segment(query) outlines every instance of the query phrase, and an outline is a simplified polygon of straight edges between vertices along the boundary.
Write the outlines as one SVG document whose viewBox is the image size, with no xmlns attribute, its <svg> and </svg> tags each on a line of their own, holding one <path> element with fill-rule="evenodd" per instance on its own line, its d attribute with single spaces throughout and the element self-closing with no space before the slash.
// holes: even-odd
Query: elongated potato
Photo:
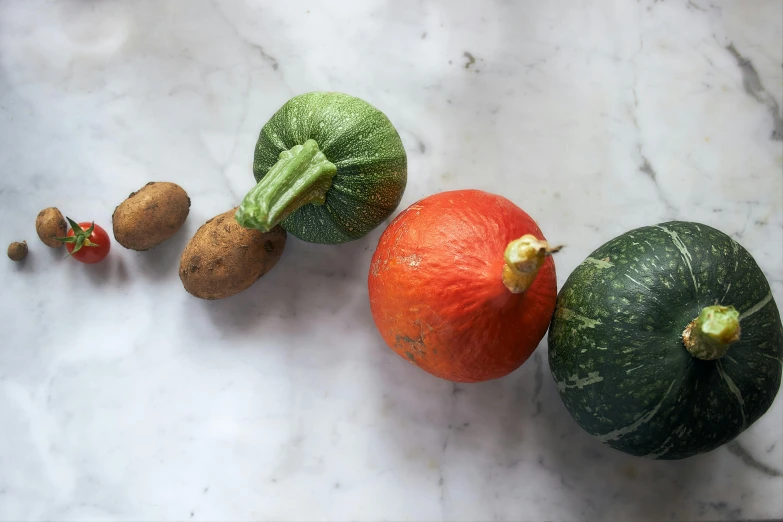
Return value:
<svg viewBox="0 0 783 522">
<path fill-rule="evenodd" d="M 65 237 L 68 229 L 66 220 L 58 209 L 54 207 L 49 207 L 39 212 L 36 218 L 36 232 L 41 241 L 46 245 L 52 248 L 60 248 L 64 243 L 55 239 Z"/>
<path fill-rule="evenodd" d="M 186 192 L 179 185 L 168 182 L 151 182 L 132 194 L 115 209 L 112 217 L 113 231 L 116 241 L 126 248 L 139 251 L 148 250 L 160 244 L 171 237 L 181 228 L 189 213 L 190 200 Z"/>
<path fill-rule="evenodd" d="M 236 208 L 211 219 L 199 228 L 185 249 L 181 257 L 179 272 L 180 278 L 186 290 L 194 296 L 205 299 L 220 299 L 236 294 L 246 289 L 273 268 L 282 255 L 286 241 L 286 232 L 278 225 L 266 233 L 253 229 L 247 229 L 239 225 L 234 218 Z"/>
</svg>

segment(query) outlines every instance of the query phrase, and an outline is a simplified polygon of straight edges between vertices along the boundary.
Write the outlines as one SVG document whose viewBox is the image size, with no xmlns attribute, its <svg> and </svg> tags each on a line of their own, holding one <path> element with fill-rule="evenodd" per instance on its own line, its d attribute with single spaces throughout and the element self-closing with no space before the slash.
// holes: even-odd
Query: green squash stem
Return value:
<svg viewBox="0 0 783 522">
<path fill-rule="evenodd" d="M 517 294 L 522 293 L 528 289 L 535 279 L 547 256 L 559 251 L 563 246 L 550 248 L 547 241 L 538 239 L 529 233 L 520 238 L 510 242 L 505 249 L 504 258 L 505 263 L 501 274 L 503 283 L 510 292 Z"/>
<path fill-rule="evenodd" d="M 323 205 L 337 168 L 323 154 L 314 140 L 309 139 L 302 145 L 297 145 L 286 151 L 280 153 L 278 161 L 245 197 L 235 215 L 235 219 L 241 226 L 267 232 L 297 209 L 308 204 Z"/>
<path fill-rule="evenodd" d="M 740 339 L 740 333 L 739 312 L 732 306 L 723 306 L 716 305 L 706 307 L 700 312 L 699 316 L 686 327 L 682 335 L 684 346 L 695 357 L 702 360 L 715 360 L 725 355 L 730 345 Z"/>
</svg>

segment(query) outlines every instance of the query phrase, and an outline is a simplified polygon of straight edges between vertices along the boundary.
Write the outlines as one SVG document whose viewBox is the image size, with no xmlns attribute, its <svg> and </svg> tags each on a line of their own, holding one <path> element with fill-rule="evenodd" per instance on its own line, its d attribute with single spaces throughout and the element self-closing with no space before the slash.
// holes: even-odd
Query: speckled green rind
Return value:
<svg viewBox="0 0 783 522">
<path fill-rule="evenodd" d="M 294 97 L 275 113 L 262 129 L 256 146 L 253 169 L 256 180 L 260 181 L 278 159 L 280 152 L 311 139 L 315 140 L 327 159 L 338 168 L 323 205 L 308 204 L 298 209 L 281 222 L 282 227 L 300 239 L 308 242 L 334 244 L 358 239 L 374 229 L 396 209 L 402 197 L 407 182 L 407 157 L 401 140 L 396 130 L 384 114 L 363 100 L 342 93 L 313 92 Z"/>
<path fill-rule="evenodd" d="M 559 294 L 549 333 L 549 359 L 552 373 L 567 409 L 582 428 L 609 446 L 633 455 L 659 459 L 680 459 L 711 450 L 733 439 L 767 411 L 780 388 L 783 353 L 783 326 L 766 278 L 750 254 L 730 237 L 715 229 L 698 223 L 672 222 L 633 230 L 614 239 L 597 249 L 571 274 Z M 733 305 L 740 313 L 741 337 L 719 361 L 701 361 L 689 355 L 682 342 L 682 332 L 705 306 L 716 304 Z"/>
</svg>

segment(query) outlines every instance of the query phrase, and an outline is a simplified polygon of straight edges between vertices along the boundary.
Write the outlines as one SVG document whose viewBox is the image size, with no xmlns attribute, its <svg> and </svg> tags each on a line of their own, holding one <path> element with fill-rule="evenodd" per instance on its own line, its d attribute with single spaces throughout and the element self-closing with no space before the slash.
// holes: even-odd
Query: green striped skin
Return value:
<svg viewBox="0 0 783 522">
<path fill-rule="evenodd" d="M 334 244 L 358 239 L 374 229 L 396 209 L 402 197 L 407 182 L 407 158 L 402 142 L 396 130 L 384 114 L 363 100 L 341 93 L 313 92 L 294 97 L 275 113 L 262 129 L 256 146 L 253 168 L 256 181 L 260 181 L 279 158 L 280 153 L 311 139 L 315 140 L 327 159 L 338 168 L 323 205 L 306 204 L 293 212 L 281 222 L 282 227 L 298 238 L 309 242 Z"/>
<path fill-rule="evenodd" d="M 568 411 L 585 430 L 609 446 L 633 455 L 659 459 L 680 459 L 711 450 L 733 439 L 768 410 L 780 386 L 783 354 L 783 326 L 766 278 L 748 251 L 719 230 L 697 223 L 672 222 L 633 230 L 614 239 L 597 249 L 571 274 L 559 294 L 549 333 L 549 358 L 552 374 Z M 683 347 L 682 332 L 704 307 L 715 304 L 732 305 L 740 312 L 741 337 L 722 358 L 714 361 L 697 360 Z"/>
</svg>

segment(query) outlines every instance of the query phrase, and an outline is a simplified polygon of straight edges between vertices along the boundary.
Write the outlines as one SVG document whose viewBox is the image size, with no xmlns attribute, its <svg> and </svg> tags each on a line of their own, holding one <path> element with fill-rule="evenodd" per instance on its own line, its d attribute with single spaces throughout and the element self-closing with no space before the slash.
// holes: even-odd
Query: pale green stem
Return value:
<svg viewBox="0 0 783 522">
<path fill-rule="evenodd" d="M 261 180 L 245 197 L 235 215 L 235 219 L 241 226 L 267 232 L 297 209 L 308 204 L 320 205 L 324 204 L 327 192 L 332 185 L 332 181 L 337 169 L 323 154 L 314 140 L 310 139 L 302 145 L 297 145 L 289 150 L 281 152 L 278 160 Z"/>
<path fill-rule="evenodd" d="M 684 344 L 687 350 L 695 357 L 702 360 L 715 360 L 725 355 L 730 345 L 740 339 L 740 333 L 739 312 L 732 306 L 725 306 L 715 305 L 706 307 L 700 312 L 699 316 L 688 325 L 682 335 Z"/>
</svg>

